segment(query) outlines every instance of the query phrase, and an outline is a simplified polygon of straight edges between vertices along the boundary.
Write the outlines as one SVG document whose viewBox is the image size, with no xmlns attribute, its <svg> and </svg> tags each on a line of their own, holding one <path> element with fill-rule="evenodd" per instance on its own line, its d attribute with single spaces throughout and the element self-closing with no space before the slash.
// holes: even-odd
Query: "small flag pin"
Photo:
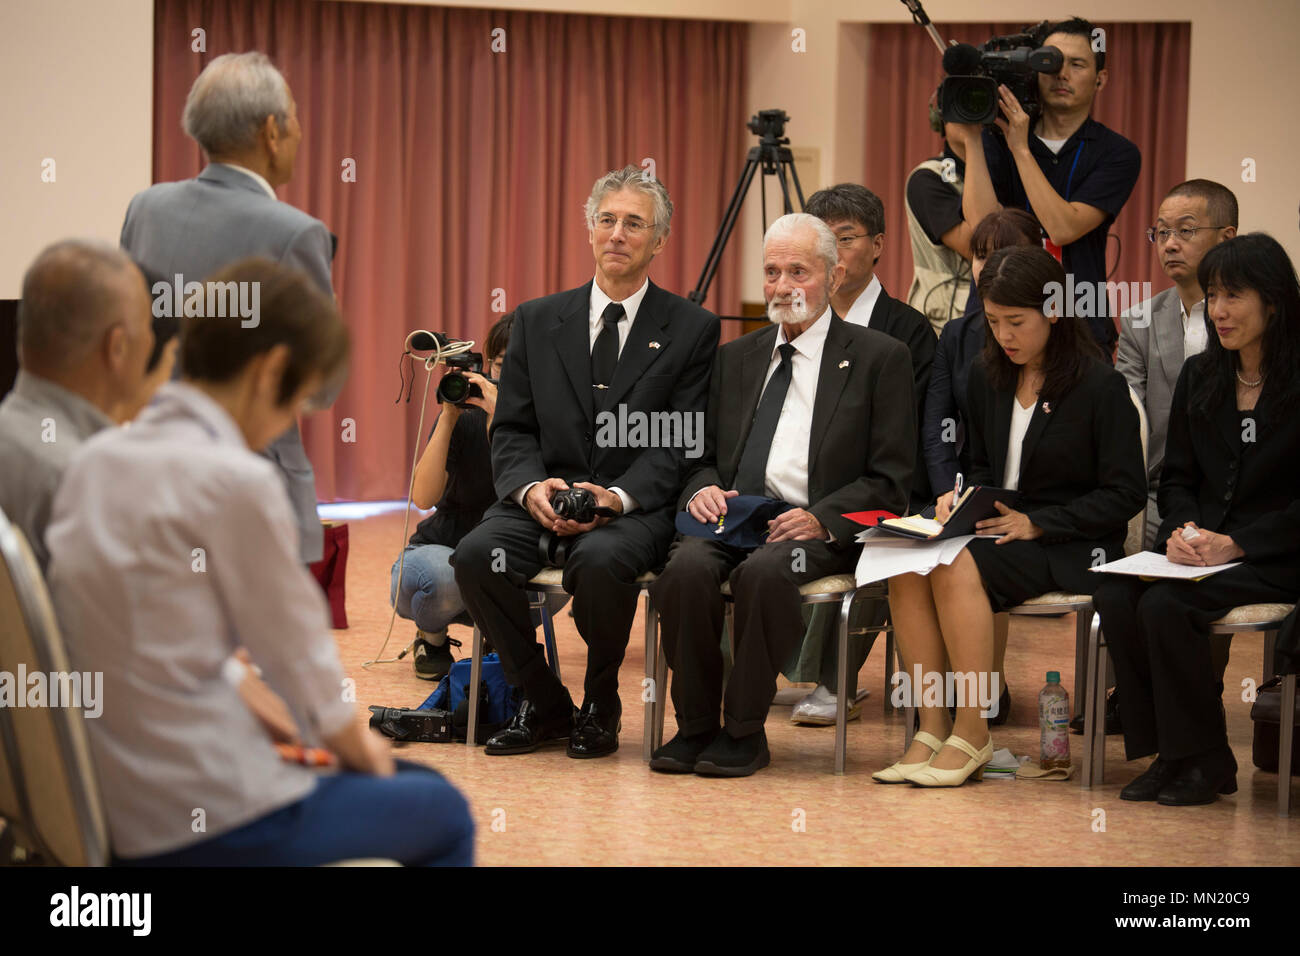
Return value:
<svg viewBox="0 0 1300 956">
<path fill-rule="evenodd" d="M 653 349 L 659 349 L 662 345 L 657 341 L 651 341 L 648 346 Z"/>
<path fill-rule="evenodd" d="M 841 369 L 847 368 L 850 364 L 848 360 L 844 360 L 840 362 L 838 367 Z"/>
</svg>

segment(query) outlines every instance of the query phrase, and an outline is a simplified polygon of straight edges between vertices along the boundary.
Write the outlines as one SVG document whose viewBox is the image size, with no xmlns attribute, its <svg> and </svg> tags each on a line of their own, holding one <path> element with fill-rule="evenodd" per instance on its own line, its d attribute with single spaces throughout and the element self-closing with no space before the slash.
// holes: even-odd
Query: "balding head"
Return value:
<svg viewBox="0 0 1300 956">
<path fill-rule="evenodd" d="M 150 302 L 143 274 L 125 254 L 108 244 L 82 240 L 64 240 L 44 249 L 25 273 L 18 313 L 18 345 L 20 362 L 24 370 L 60 384 L 86 397 L 112 417 L 120 413 L 124 404 L 137 396 L 153 342 Z"/>
</svg>

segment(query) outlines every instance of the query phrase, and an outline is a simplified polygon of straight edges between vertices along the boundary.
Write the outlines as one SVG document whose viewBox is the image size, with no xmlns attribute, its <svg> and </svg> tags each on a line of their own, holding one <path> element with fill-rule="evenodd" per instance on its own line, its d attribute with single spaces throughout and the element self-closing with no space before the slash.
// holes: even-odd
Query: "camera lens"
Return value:
<svg viewBox="0 0 1300 956">
<path fill-rule="evenodd" d="M 468 395 L 470 384 L 467 378 L 459 372 L 448 372 L 441 380 L 438 387 L 438 398 L 445 403 L 455 404 L 463 401 Z"/>
</svg>

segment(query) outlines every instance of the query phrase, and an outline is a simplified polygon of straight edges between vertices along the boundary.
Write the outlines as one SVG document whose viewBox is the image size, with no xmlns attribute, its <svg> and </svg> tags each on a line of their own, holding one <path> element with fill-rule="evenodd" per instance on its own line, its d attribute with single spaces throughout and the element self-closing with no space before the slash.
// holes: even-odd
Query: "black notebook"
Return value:
<svg viewBox="0 0 1300 956">
<path fill-rule="evenodd" d="M 940 524 L 937 520 L 916 515 L 880 520 L 878 527 L 897 535 L 919 539 L 938 540 L 977 533 L 975 523 L 999 515 L 994 503 L 999 501 L 1009 508 L 1015 509 L 1020 493 L 1009 489 L 985 486 L 970 486 L 960 496 L 946 524 Z"/>
</svg>

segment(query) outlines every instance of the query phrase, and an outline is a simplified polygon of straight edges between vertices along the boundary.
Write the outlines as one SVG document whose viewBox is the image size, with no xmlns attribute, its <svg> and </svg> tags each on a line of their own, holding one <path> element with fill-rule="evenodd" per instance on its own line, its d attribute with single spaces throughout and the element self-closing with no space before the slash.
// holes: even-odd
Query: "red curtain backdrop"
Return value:
<svg viewBox="0 0 1300 956">
<path fill-rule="evenodd" d="M 1107 271 L 1115 282 L 1151 281 L 1154 292 L 1173 284 L 1163 275 L 1145 234 L 1166 191 L 1186 178 L 1190 23 L 1096 23 L 1105 30 L 1108 83 L 1094 101 L 1092 118 L 1133 141 L 1142 153 L 1141 173 L 1131 196 L 1110 229 L 1112 235 L 1107 254 Z M 943 75 L 939 52 L 927 33 L 912 23 L 869 26 L 867 83 L 869 92 L 865 184 L 880 196 L 885 206 L 888 243 L 877 270 L 885 287 L 897 296 L 905 296 L 911 283 L 913 267 L 904 201 L 905 179 L 918 162 L 939 154 L 942 139 L 928 129 L 927 102 Z M 998 23 L 959 23 L 940 26 L 941 37 L 977 45 L 994 36 L 1020 32 L 1026 24 Z"/>
<path fill-rule="evenodd" d="M 595 273 L 582 212 L 593 181 L 609 169 L 652 160 L 675 205 L 671 239 L 649 272 L 654 282 L 683 296 L 693 288 L 745 157 L 746 24 L 452 9 L 416 5 L 274 0 L 157 0 L 155 15 L 154 181 L 190 178 L 202 168 L 201 153 L 179 128 L 183 104 L 193 80 L 213 56 L 261 49 L 280 67 L 293 91 L 304 132 L 293 181 L 280 190 L 280 198 L 323 220 L 340 239 L 333 273 L 336 292 L 354 340 L 350 379 L 333 408 L 303 421 L 320 500 L 397 498 L 406 494 L 424 374 L 421 366 L 411 405 L 396 405 L 399 354 L 408 331 L 421 327 L 481 341 L 494 320 L 494 290 L 503 290 L 506 310 L 531 298 L 580 285 Z M 719 270 L 705 306 L 720 314 L 739 314 L 740 280 L 732 255 Z M 355 443 L 342 441 L 344 418 L 355 421 Z M 191 50 L 197 28 L 205 30 L 206 53 Z M 356 182 L 343 182 L 343 163 L 355 159 Z M 497 28 L 504 29 L 505 52 L 491 49 Z"/>
</svg>

